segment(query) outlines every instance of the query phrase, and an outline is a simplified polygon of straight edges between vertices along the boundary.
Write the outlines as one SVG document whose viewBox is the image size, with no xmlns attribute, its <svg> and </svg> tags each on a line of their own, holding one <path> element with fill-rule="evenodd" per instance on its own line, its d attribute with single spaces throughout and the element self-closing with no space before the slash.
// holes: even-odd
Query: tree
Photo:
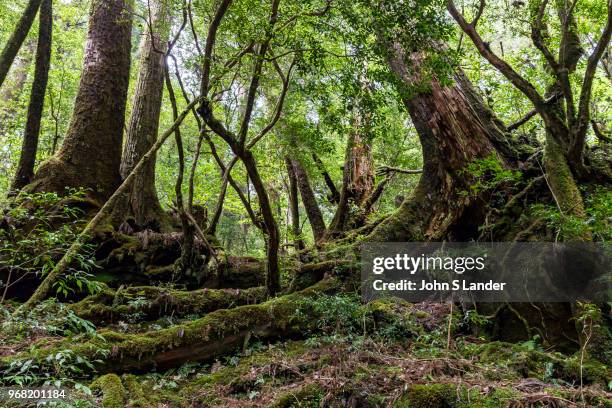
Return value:
<svg viewBox="0 0 612 408">
<path fill-rule="evenodd" d="M 612 33 L 612 1 L 607 1 L 607 20 L 601 34 L 588 58 L 584 74 L 580 81 L 578 103 L 574 96 L 570 76 L 576 69 L 576 65 L 583 52 L 575 28 L 574 14 L 576 2 L 555 2 L 561 29 L 560 43 L 555 57 L 544 37 L 546 12 L 549 4 L 547 0 L 530 2 L 533 12 L 530 19 L 532 43 L 541 54 L 554 80 L 554 86 L 548 90 L 558 93 L 565 103 L 565 110 L 557 103 L 557 98 L 547 99 L 538 92 L 535 86 L 495 53 L 481 37 L 476 28 L 485 7 L 485 2 L 481 0 L 474 18 L 469 24 L 452 0 L 447 3 L 448 10 L 462 30 L 470 39 L 480 55 L 501 73 L 508 81 L 528 98 L 535 110 L 544 122 L 547 134 L 545 161 L 548 181 L 558 206 L 561 212 L 581 218 L 585 217 L 584 203 L 574 178 L 585 179 L 592 171 L 585 167 L 584 158 L 587 133 L 590 121 L 592 87 L 596 69 L 610 41 Z"/>
<path fill-rule="evenodd" d="M 278 254 L 280 243 L 280 233 L 265 185 L 258 170 L 255 158 L 251 149 L 260 140 L 273 128 L 280 116 L 289 84 L 290 76 L 294 63 L 292 63 L 286 73 L 282 72 L 281 68 L 275 59 L 273 64 L 282 81 L 282 89 L 271 121 L 251 140 L 247 144 L 247 137 L 251 122 L 256 96 L 260 83 L 265 58 L 270 46 L 273 34 L 271 29 L 276 24 L 278 17 L 279 0 L 273 0 L 268 23 L 270 27 L 256 49 L 252 73 L 244 102 L 244 112 L 240 125 L 239 131 L 235 134 L 224 126 L 214 115 L 213 108 L 209 99 L 205 99 L 199 108 L 198 112 L 212 131 L 218 135 L 228 144 L 232 151 L 242 162 L 257 194 L 261 214 L 266 235 L 266 285 L 270 295 L 276 294 L 280 288 L 280 274 Z M 201 93 L 203 97 L 208 98 L 213 46 L 219 25 L 231 2 L 230 0 L 224 0 L 219 6 L 209 28 L 205 49 Z"/>
<path fill-rule="evenodd" d="M 19 162 L 11 188 L 13 194 L 29 183 L 34 173 L 34 168 L 38 146 L 38 142 L 43 109 L 50 65 L 53 17 L 52 16 L 52 4 L 51 0 L 44 0 L 40 6 L 39 21 L 40 19 L 36 55 L 34 79 L 32 86 L 21 153 Z"/>
<path fill-rule="evenodd" d="M 470 180 L 464 170 L 473 161 L 490 157 L 501 162 L 506 168 L 518 157 L 507 140 L 506 128 L 488 109 L 467 78 L 458 68 L 453 71 L 451 84 L 444 83 L 427 69 L 426 52 L 407 52 L 401 43 L 387 40 L 382 41 L 387 46 L 386 53 L 391 71 L 397 76 L 404 102 L 419 136 L 423 155 L 423 172 L 415 190 L 402 204 L 396 213 L 377 226 L 368 239 L 375 242 L 437 240 L 441 239 L 466 240 L 476 235 L 480 220 L 477 208 L 487 202 L 473 195 L 460 193 L 469 191 Z"/>
<path fill-rule="evenodd" d="M 169 33 L 168 20 L 168 11 L 164 0 L 152 1 L 150 21 L 140 45 L 140 60 L 138 77 L 133 98 L 131 115 L 126 133 L 126 139 L 121 162 L 121 175 L 124 179 L 131 171 L 135 165 L 154 143 L 157 137 L 163 90 L 164 78 L 164 60 Z M 142 172 L 138 174 L 127 199 L 129 212 L 133 215 L 137 224 L 141 226 L 159 220 L 163 211 L 160 205 L 155 188 L 155 161 L 153 158 Z"/>
<path fill-rule="evenodd" d="M 369 126 L 368 119 L 369 114 L 365 114 L 355 107 L 352 128 L 348 138 L 346 149 L 342 183 L 338 206 L 333 219 L 330 224 L 329 231 L 332 234 L 344 231 L 349 227 L 351 215 L 350 210 L 351 203 L 358 206 L 365 202 L 372 192 L 374 183 L 374 171 L 371 153 L 371 146 L 368 140 L 367 130 Z"/>
<path fill-rule="evenodd" d="M 310 183 L 308 175 L 301 163 L 297 159 L 292 159 L 291 161 L 297 184 L 308 219 L 312 229 L 315 242 L 319 241 L 324 238 L 326 231 L 325 223 L 315 195 Z"/>
<path fill-rule="evenodd" d="M 296 251 L 300 251 L 304 249 L 305 245 L 301 237 L 301 229 L 299 217 L 298 185 L 298 184 L 292 160 L 289 156 L 285 156 L 285 163 L 289 180 L 288 191 L 288 196 L 291 227 L 291 232 L 294 238 L 294 246 Z"/>
<path fill-rule="evenodd" d="M 92 5 L 82 74 L 71 122 L 62 146 L 59 152 L 41 165 L 28 188 L 31 191 L 53 191 L 61 193 L 68 187 L 89 189 L 91 197 L 103 201 L 108 198 L 122 181 L 119 173 L 125 108 L 126 104 L 130 65 L 131 15 L 129 11 L 130 2 L 123 0 L 115 0 L 107 1 L 95 0 Z"/>
<path fill-rule="evenodd" d="M 0 55 L 0 86 L 2 86 L 11 66 L 29 31 L 39 8 L 42 0 L 29 0 L 27 5 L 13 32 L 1 54 Z"/>
</svg>

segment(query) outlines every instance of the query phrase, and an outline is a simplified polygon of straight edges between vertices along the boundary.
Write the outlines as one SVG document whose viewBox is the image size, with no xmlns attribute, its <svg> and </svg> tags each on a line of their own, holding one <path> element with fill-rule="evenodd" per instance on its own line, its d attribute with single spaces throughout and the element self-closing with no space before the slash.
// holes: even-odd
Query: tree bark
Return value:
<svg viewBox="0 0 612 408">
<path fill-rule="evenodd" d="M 343 173 L 343 181 L 338 206 L 332 222 L 330 224 L 328 234 L 340 233 L 344 231 L 349 227 L 351 215 L 350 210 L 351 203 L 360 206 L 370 196 L 373 189 L 374 181 L 374 167 L 372 162 L 371 149 L 370 145 L 366 140 L 362 133 L 367 126 L 367 118 L 363 118 L 361 114 L 357 112 L 354 119 L 353 127 L 353 131 L 349 136 L 347 143 Z"/>
<path fill-rule="evenodd" d="M 306 171 L 298 160 L 292 160 L 292 163 L 296 178 L 297 183 L 305 210 L 313 232 L 314 240 L 316 242 L 320 240 L 325 236 L 326 228 L 316 197 L 311 187 L 308 175 Z"/>
<path fill-rule="evenodd" d="M 87 188 L 91 197 L 102 202 L 109 198 L 121 182 L 120 169 L 122 138 L 130 68 L 131 16 L 129 0 L 95 0 L 92 6 L 82 73 L 71 122 L 62 146 L 57 154 L 41 165 L 27 189 L 31 191 L 51 191 L 63 193 L 66 187 Z"/>
<path fill-rule="evenodd" d="M 301 230 L 299 216 L 298 185 L 297 179 L 291 157 L 286 156 L 285 159 L 289 182 L 288 195 L 289 206 L 291 222 L 291 229 L 294 239 L 295 250 L 300 251 L 304 249 L 304 241 L 300 238 L 301 234 Z"/>
<path fill-rule="evenodd" d="M 324 178 L 326 184 L 329 190 L 329 194 L 328 199 L 333 205 L 339 203 L 340 198 L 340 194 L 337 189 L 331 177 L 325 168 L 323 163 L 319 157 L 313 151 L 312 156 L 314 161 L 321 174 Z"/>
<path fill-rule="evenodd" d="M 0 56 L 0 85 L 1 87 L 19 50 L 29 31 L 39 8 L 42 0 L 30 0 L 27 5 L 13 32 Z"/>
<path fill-rule="evenodd" d="M 507 143 L 504 127 L 488 110 L 468 79 L 459 69 L 455 71 L 453 84 L 445 87 L 435 76 L 427 80 L 430 90 L 418 92 L 411 97 L 404 97 L 404 101 L 420 138 L 423 154 L 424 169 L 419 182 L 411 196 L 404 201 L 396 213 L 377 226 L 367 239 L 371 241 L 446 240 L 467 240 L 478 234 L 478 226 L 483 216 L 481 207 L 487 202 L 470 194 L 460 194 L 469 191 L 469 179 L 463 171 L 467 165 L 477 159 L 482 159 L 494 155 L 505 167 L 514 160 L 512 147 Z M 391 42 L 388 46 L 388 59 L 391 69 L 397 76 L 402 86 L 422 85 L 423 78 L 419 77 L 420 66 L 424 63 L 422 53 L 407 54 L 400 44 Z"/>
<path fill-rule="evenodd" d="M 33 176 L 38 144 L 40 128 L 50 65 L 52 33 L 52 0 L 44 0 L 40 6 L 39 21 L 39 27 L 34 78 L 29 103 L 24 136 L 20 158 L 14 179 L 11 188 L 11 193 L 15 193 L 28 184 Z"/>
<path fill-rule="evenodd" d="M 151 12 L 151 26 L 144 35 L 140 47 L 140 66 L 133 99 L 131 115 L 127 129 L 120 170 L 122 178 L 126 177 L 140 159 L 151 147 L 157 138 L 159 119 L 162 101 L 164 77 L 164 53 L 167 48 L 167 42 L 169 34 L 168 23 L 168 11 L 163 1 L 158 0 L 152 3 Z M 129 211 L 134 217 L 137 224 L 143 226 L 160 219 L 163 212 L 157 196 L 155 185 L 155 157 L 136 178 L 128 197 L 129 205 Z"/>
</svg>

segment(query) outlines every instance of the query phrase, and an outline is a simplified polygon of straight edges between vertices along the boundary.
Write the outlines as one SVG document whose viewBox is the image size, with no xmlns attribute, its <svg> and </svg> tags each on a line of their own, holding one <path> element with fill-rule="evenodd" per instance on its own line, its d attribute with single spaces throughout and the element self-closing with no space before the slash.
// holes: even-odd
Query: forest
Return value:
<svg viewBox="0 0 612 408">
<path fill-rule="evenodd" d="M 606 244 L 612 240 L 612 0 L 0 0 L 0 407 L 348 407 L 445 408 L 612 407 L 612 299 L 553 302 L 411 302 L 390 296 L 369 301 L 362 296 L 362 246 L 371 243 L 554 243 Z M 21 390 L 57 392 L 50 400 L 19 394 Z"/>
</svg>

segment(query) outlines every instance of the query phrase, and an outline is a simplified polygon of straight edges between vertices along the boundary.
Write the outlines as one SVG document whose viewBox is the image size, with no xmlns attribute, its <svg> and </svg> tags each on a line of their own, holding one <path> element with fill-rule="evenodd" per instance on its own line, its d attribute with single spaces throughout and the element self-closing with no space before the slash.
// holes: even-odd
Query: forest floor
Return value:
<svg viewBox="0 0 612 408">
<path fill-rule="evenodd" d="M 455 309 L 452 314 L 449 305 L 429 303 L 412 304 L 397 300 L 378 300 L 364 306 L 354 294 L 319 294 L 300 302 L 290 319 L 300 320 L 300 313 L 321 313 L 315 324 L 302 333 L 294 333 L 293 338 L 261 339 L 250 335 L 230 353 L 209 361 L 187 362 L 168 370 L 139 370 L 105 367 L 98 373 L 97 366 L 104 363 L 82 355 L 69 345 L 89 342 L 111 331 L 138 336 L 197 321 L 202 318 L 196 314 L 177 317 L 168 310 L 159 319 L 149 320 L 142 312 L 125 311 L 103 330 L 96 330 L 89 322 L 78 317 L 69 306 L 51 300 L 40 306 L 27 319 L 11 320 L 7 308 L 0 338 L 0 363 L 5 367 L 3 382 L 39 384 L 45 381 L 75 389 L 65 407 L 324 407 L 404 407 L 408 408 L 481 407 L 612 407 L 612 394 L 609 390 L 612 368 L 592 359 L 581 360 L 581 351 L 568 355 L 546 349 L 537 339 L 518 343 L 490 341 L 465 330 L 466 322 Z M 54 350 L 49 353 L 36 353 L 41 350 Z"/>
</svg>

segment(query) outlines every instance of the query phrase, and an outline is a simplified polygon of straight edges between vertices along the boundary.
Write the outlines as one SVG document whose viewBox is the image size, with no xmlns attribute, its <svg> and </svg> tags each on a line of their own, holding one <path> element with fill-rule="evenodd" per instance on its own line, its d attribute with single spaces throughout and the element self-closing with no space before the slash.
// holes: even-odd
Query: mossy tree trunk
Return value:
<svg viewBox="0 0 612 408">
<path fill-rule="evenodd" d="M 164 54 L 167 48 L 167 42 L 169 34 L 168 11 L 164 1 L 154 1 L 151 6 L 150 27 L 145 27 L 145 31 L 140 47 L 140 58 L 139 71 L 132 104 L 132 110 L 126 133 L 126 139 L 120 169 L 122 178 L 126 178 L 136 164 L 155 142 L 157 137 L 163 90 L 164 78 Z M 134 216 L 137 225 L 144 226 L 160 219 L 163 212 L 160 205 L 155 188 L 155 160 L 154 158 L 136 178 L 128 197 L 128 213 Z"/>
<path fill-rule="evenodd" d="M 469 193 L 469 175 L 464 173 L 466 166 L 475 160 L 493 156 L 507 167 L 515 159 L 512 148 L 508 143 L 504 127 L 486 107 L 465 75 L 457 69 L 451 85 L 444 85 L 434 76 L 427 78 L 421 77 L 426 56 L 422 53 L 407 53 L 398 42 L 388 44 L 387 55 L 391 70 L 396 74 L 401 93 L 419 136 L 423 153 L 423 173 L 415 190 L 402 204 L 396 213 L 376 227 L 367 239 L 374 241 L 438 240 L 442 239 L 467 240 L 476 235 L 486 202 Z"/>
<path fill-rule="evenodd" d="M 360 205 L 371 195 L 374 184 L 374 169 L 370 142 L 367 140 L 368 118 L 369 114 L 360 112 L 357 107 L 353 121 L 353 128 L 348 138 L 345 155 L 345 161 L 343 171 L 343 177 L 338 206 L 329 227 L 328 234 L 332 235 L 340 233 L 346 230 L 350 227 L 351 216 L 350 211 L 351 204 Z"/>
<path fill-rule="evenodd" d="M 38 146 L 39 135 L 45 96 L 47 86 L 51 55 L 52 25 L 53 25 L 52 14 L 52 0 L 44 0 L 40 6 L 39 21 L 39 29 L 37 45 L 34 78 L 31 91 L 27 114 L 26 123 L 20 158 L 14 179 L 11 188 L 11 193 L 15 193 L 29 183 L 34 173 L 34 168 Z"/>
<path fill-rule="evenodd" d="M 109 198 L 121 182 L 120 169 L 122 138 L 130 68 L 131 28 L 131 2 L 127 0 L 95 0 L 92 5 L 82 73 L 71 122 L 62 146 L 58 153 L 40 166 L 32 181 L 26 188 L 32 191 L 51 191 L 62 193 L 69 187 L 90 189 L 90 196 L 102 202 Z"/>
</svg>

